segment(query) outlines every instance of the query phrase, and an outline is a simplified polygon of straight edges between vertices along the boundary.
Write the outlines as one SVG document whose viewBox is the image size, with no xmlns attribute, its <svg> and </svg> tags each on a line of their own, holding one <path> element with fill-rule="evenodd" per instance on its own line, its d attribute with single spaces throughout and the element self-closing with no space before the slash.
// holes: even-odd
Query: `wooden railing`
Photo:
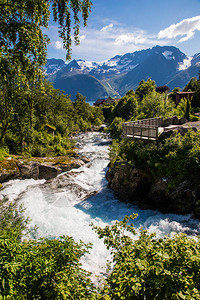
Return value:
<svg viewBox="0 0 200 300">
<path fill-rule="evenodd" d="M 151 140 L 157 140 L 158 138 L 159 131 L 159 127 L 161 127 L 163 123 L 163 118 L 150 118 L 152 119 L 147 119 L 130 122 L 123 123 L 122 128 L 122 136 L 125 138 L 144 139 Z"/>
</svg>

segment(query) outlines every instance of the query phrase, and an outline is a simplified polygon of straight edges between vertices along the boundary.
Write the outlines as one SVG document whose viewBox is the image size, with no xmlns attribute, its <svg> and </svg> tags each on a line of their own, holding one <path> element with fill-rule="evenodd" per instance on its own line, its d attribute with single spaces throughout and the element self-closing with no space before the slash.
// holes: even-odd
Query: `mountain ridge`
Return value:
<svg viewBox="0 0 200 300">
<path fill-rule="evenodd" d="M 150 78 L 155 81 L 157 86 L 162 85 L 168 85 L 171 90 L 176 87 L 183 89 L 190 79 L 192 77 L 196 77 L 200 68 L 200 53 L 197 53 L 190 57 L 187 56 L 177 48 L 173 46 L 155 46 L 155 47 L 122 55 L 117 55 L 103 62 L 88 62 L 80 59 L 76 60 L 75 59 L 67 63 L 59 59 L 48 59 L 45 67 L 47 78 L 53 83 L 55 88 L 61 89 L 68 94 L 72 96 L 72 101 L 78 91 L 86 97 L 87 101 L 95 101 L 99 98 L 105 98 L 109 96 L 114 97 L 122 97 L 128 90 L 136 88 L 141 80 L 146 80 Z M 82 84 L 79 80 L 83 80 Z M 76 76 L 78 75 L 85 75 L 83 76 Z"/>
</svg>

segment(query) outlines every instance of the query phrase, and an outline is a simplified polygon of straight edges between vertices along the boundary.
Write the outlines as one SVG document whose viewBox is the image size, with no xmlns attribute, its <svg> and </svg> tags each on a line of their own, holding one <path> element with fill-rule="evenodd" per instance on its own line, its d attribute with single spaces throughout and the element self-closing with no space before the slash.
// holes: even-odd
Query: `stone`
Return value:
<svg viewBox="0 0 200 300">
<path fill-rule="evenodd" d="M 20 172 L 17 164 L 15 160 L 13 159 L 8 158 L 1 162 L 0 167 L 0 183 L 14 179 L 15 179 L 19 178 L 20 174 Z"/>
<path fill-rule="evenodd" d="M 178 132 L 183 135 L 187 133 L 188 132 L 188 128 L 184 127 L 180 127 L 182 128 L 179 128 Z"/>
<path fill-rule="evenodd" d="M 163 127 L 167 127 L 173 124 L 173 119 L 171 118 L 167 118 L 169 119 L 165 119 L 163 122 L 162 128 Z"/>
<path fill-rule="evenodd" d="M 48 165 L 41 164 L 40 166 L 39 164 L 39 179 L 44 179 L 48 180 L 55 177 L 59 174 L 61 173 L 61 169 L 59 168 Z"/>
<path fill-rule="evenodd" d="M 168 138 L 173 135 L 174 131 L 172 130 L 166 130 L 168 131 L 164 131 L 158 136 L 158 140 L 160 141 Z"/>
<path fill-rule="evenodd" d="M 152 186 L 148 196 L 154 203 L 156 208 L 161 210 L 165 210 L 168 203 L 167 198 L 167 192 L 166 192 L 168 184 L 168 179 L 164 178 L 162 178 L 155 182 Z"/>
<path fill-rule="evenodd" d="M 65 192 L 67 187 L 68 194 L 72 195 L 68 198 L 72 198 L 76 200 L 77 200 L 77 202 L 83 201 L 83 200 L 96 194 L 98 192 L 96 191 L 92 191 L 88 190 L 76 183 L 75 178 L 76 177 L 68 173 L 67 173 L 59 175 L 55 178 L 49 180 L 44 184 L 44 188 L 48 190 L 50 189 L 56 192 L 56 193 L 61 192 Z"/>
<path fill-rule="evenodd" d="M 109 169 L 107 173 L 106 172 L 106 177 L 109 183 L 109 186 L 118 194 L 119 198 L 130 201 L 131 202 L 136 203 L 139 201 L 148 194 L 151 185 L 152 179 L 150 173 L 142 168 L 133 168 L 127 164 L 115 164 L 114 168 Z"/>
<path fill-rule="evenodd" d="M 32 162 L 31 165 L 31 176 L 33 177 L 30 177 L 36 180 L 39 179 L 39 167 L 40 163 L 36 162 Z"/>
<path fill-rule="evenodd" d="M 20 177 L 23 179 L 30 179 L 31 177 L 31 166 L 27 165 L 18 164 L 18 165 L 20 172 Z"/>
<path fill-rule="evenodd" d="M 71 162 L 72 163 L 63 164 L 59 164 L 59 166 L 63 173 L 64 172 L 69 171 L 73 169 L 76 169 L 84 165 L 84 164 L 83 160 L 79 159 L 77 159 Z"/>
<path fill-rule="evenodd" d="M 192 188 L 191 183 L 186 180 L 182 182 L 169 194 L 169 197 L 171 204 L 168 208 L 169 211 L 179 214 L 187 214 L 192 213 L 193 209 L 194 206 L 198 199 L 199 194 L 197 189 L 196 188 Z"/>
<path fill-rule="evenodd" d="M 172 125 L 179 125 L 179 120 L 177 116 L 173 116 L 172 121 Z"/>
<path fill-rule="evenodd" d="M 181 125 L 185 124 L 188 120 L 187 119 L 183 117 L 184 118 L 180 118 L 179 121 L 179 125 Z"/>
<path fill-rule="evenodd" d="M 18 165 L 20 173 L 20 178 L 24 179 L 28 179 L 32 178 L 36 180 L 39 179 L 39 167 L 40 163 L 36 162 L 29 162 L 25 164 L 23 163 L 18 163 Z"/>
</svg>

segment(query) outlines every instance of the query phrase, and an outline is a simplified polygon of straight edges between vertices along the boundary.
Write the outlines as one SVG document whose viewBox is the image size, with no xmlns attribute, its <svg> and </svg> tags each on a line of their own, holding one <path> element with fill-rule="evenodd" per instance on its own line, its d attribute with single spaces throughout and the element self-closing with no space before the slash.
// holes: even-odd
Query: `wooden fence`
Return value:
<svg viewBox="0 0 200 300">
<path fill-rule="evenodd" d="M 163 123 L 163 118 L 152 118 L 150 119 L 146 119 L 130 122 L 123 123 L 122 128 L 122 135 L 124 138 L 137 139 L 156 140 L 158 139 L 159 129 L 159 127 L 161 127 Z"/>
</svg>

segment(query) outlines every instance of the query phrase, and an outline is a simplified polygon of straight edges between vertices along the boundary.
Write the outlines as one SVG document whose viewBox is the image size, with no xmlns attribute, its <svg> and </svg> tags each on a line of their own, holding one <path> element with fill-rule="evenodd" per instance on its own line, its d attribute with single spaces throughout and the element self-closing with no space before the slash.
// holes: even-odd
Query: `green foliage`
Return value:
<svg viewBox="0 0 200 300">
<path fill-rule="evenodd" d="M 37 241 L 33 240 L 21 240 L 27 228 L 27 224 L 29 220 L 24 218 L 22 208 L 17 208 L 16 204 L 9 204 L 5 201 L 1 206 L 0 241 L 0 250 L 1 254 L 0 263 L 0 296 L 4 299 L 96 299 L 96 295 L 94 287 L 89 278 L 90 274 L 81 268 L 80 259 L 89 250 L 90 246 L 81 242 L 77 243 L 70 237 L 64 236 L 57 240 L 53 240 L 41 239 Z"/>
<path fill-rule="evenodd" d="M 3 147 L 0 147 L 0 161 L 4 159 L 4 157 L 9 155 L 8 152 L 8 150 Z"/>
<path fill-rule="evenodd" d="M 105 245 L 113 252 L 113 261 L 114 265 L 106 278 L 103 292 L 102 299 L 190 299 L 199 299 L 200 295 L 200 283 L 199 279 L 200 273 L 200 240 L 197 241 L 189 238 L 183 234 L 176 235 L 172 237 L 166 237 L 162 239 L 157 239 L 155 234 L 150 234 L 145 230 L 141 229 L 140 234 L 138 239 L 134 239 L 135 230 L 132 222 L 128 226 L 128 222 L 134 219 L 136 215 L 132 215 L 124 218 L 123 221 L 116 221 L 114 225 L 106 227 L 102 229 L 93 226 L 96 230 L 100 238 L 103 238 Z"/>
<path fill-rule="evenodd" d="M 188 99 L 185 98 L 181 99 L 181 100 L 175 110 L 175 115 L 180 118 L 185 117 L 187 108 L 187 100 Z"/>
<path fill-rule="evenodd" d="M 102 111 L 98 108 L 92 107 L 86 102 L 84 97 L 80 94 L 77 95 L 77 99 L 74 103 L 62 92 L 53 88 L 49 82 L 43 80 L 43 85 L 33 85 L 28 93 L 21 90 L 19 94 L 16 94 L 16 102 L 15 111 L 12 122 L 7 127 L 2 143 L 9 148 L 10 153 L 14 154 L 23 153 L 29 154 L 33 156 L 56 156 L 65 155 L 68 149 L 74 146 L 74 142 L 70 137 L 73 133 L 80 130 L 84 131 L 89 129 L 96 123 L 101 124 L 104 120 Z"/>
<path fill-rule="evenodd" d="M 149 168 L 155 178 L 167 177 L 171 179 L 171 184 L 175 185 L 181 182 L 185 178 L 190 179 L 198 183 L 200 171 L 200 160 L 199 153 L 200 137 L 199 132 L 189 131 L 184 135 L 174 133 L 174 135 L 169 138 L 157 143 L 146 143 L 143 141 L 132 141 L 123 139 L 120 143 L 116 142 L 111 146 L 110 151 L 111 164 L 118 160 L 128 163 L 132 166 L 144 166 Z"/>
<path fill-rule="evenodd" d="M 174 108 L 175 106 L 173 101 L 169 98 L 168 98 L 166 94 L 161 94 L 154 91 L 153 92 L 148 94 L 144 96 L 142 101 L 140 103 L 139 109 L 140 113 L 138 117 L 139 119 L 148 118 L 159 117 L 163 116 L 165 118 L 172 117 L 174 112 Z"/>
<path fill-rule="evenodd" d="M 104 283 L 98 293 L 90 278 L 90 273 L 81 268 L 80 258 L 89 251 L 90 247 L 82 242 L 77 243 L 71 237 L 63 236 L 56 240 L 41 239 L 37 240 L 25 240 L 24 235 L 27 230 L 27 224 L 29 220 L 24 218 L 22 207 L 18 208 L 16 203 L 10 205 L 5 199 L 1 204 L 0 215 L 1 219 L 0 228 L 0 299 L 7 299 L 101 299 L 171 299 L 200 299 L 200 241 L 189 238 L 183 234 L 157 239 L 155 234 L 150 234 L 141 228 L 139 238 L 135 239 L 136 231 L 133 224 L 136 215 L 127 216 L 121 221 L 117 221 L 111 226 L 107 226 L 103 229 L 92 225 L 100 239 L 104 239 L 107 249 L 111 249 L 113 258 L 106 275 Z"/>
<path fill-rule="evenodd" d="M 146 82 L 143 79 L 139 84 L 139 85 L 136 90 L 136 96 L 138 99 L 138 101 L 142 101 L 143 97 L 149 94 L 150 94 L 155 91 L 156 88 L 155 81 L 154 81 L 149 78 Z"/>
<path fill-rule="evenodd" d="M 184 117 L 189 121 L 190 121 L 191 107 L 191 103 L 189 97 L 188 95 L 186 105 L 186 109 Z"/>
<path fill-rule="evenodd" d="M 94 125 L 97 126 L 98 126 L 102 125 L 102 121 L 98 118 L 97 117 L 94 121 Z"/>
<path fill-rule="evenodd" d="M 130 91 L 126 93 L 126 95 L 119 100 L 115 106 L 113 110 L 113 116 L 116 117 L 120 117 L 127 121 L 128 120 L 131 118 L 133 119 L 136 118 L 136 117 L 138 113 L 138 102 L 135 96 L 135 94 L 133 90 L 130 90 Z"/>
<path fill-rule="evenodd" d="M 196 93 L 193 95 L 191 103 L 192 107 L 200 107 L 200 78 L 196 79 L 195 77 L 192 77 L 188 84 L 185 86 L 184 91 L 192 91 Z"/>
<path fill-rule="evenodd" d="M 22 206 L 17 207 L 17 206 L 15 202 L 8 204 L 8 202 L 6 198 L 0 201 L 0 221 L 1 219 L 0 226 L 0 236 L 6 238 L 16 241 L 20 241 L 20 240 L 27 232 L 27 225 L 30 221 L 29 218 L 24 218 L 23 214 L 24 210 Z"/>
<path fill-rule="evenodd" d="M 1 38 L 0 49 L 0 142 L 2 141 L 10 124 L 17 123 L 17 128 L 21 137 L 21 149 L 24 136 L 27 132 L 27 124 L 29 119 L 31 127 L 33 120 L 33 99 L 30 92 L 33 86 L 37 83 L 41 88 L 43 84 L 43 72 L 41 68 L 46 62 L 46 55 L 47 45 L 49 41 L 48 37 L 44 33 L 44 28 L 48 28 L 48 23 L 50 19 L 50 4 L 53 15 L 52 20 L 58 24 L 59 28 L 58 32 L 63 41 L 63 46 L 67 52 L 67 58 L 69 59 L 71 55 L 72 32 L 73 30 L 75 43 L 79 44 L 79 39 L 80 13 L 85 26 L 87 21 L 89 12 L 91 8 L 91 4 L 90 0 L 76 1 L 72 0 L 68 1 L 46 0 L 37 1 L 33 0 L 9 0 L 1 2 L 0 7 L 1 22 L 0 31 Z M 73 24 L 73 28 L 71 28 L 71 21 Z"/>
<path fill-rule="evenodd" d="M 115 118 L 110 125 L 108 129 L 110 133 L 112 138 L 117 139 L 121 139 L 122 129 L 122 123 L 125 121 L 120 117 L 115 117 Z"/>
</svg>

